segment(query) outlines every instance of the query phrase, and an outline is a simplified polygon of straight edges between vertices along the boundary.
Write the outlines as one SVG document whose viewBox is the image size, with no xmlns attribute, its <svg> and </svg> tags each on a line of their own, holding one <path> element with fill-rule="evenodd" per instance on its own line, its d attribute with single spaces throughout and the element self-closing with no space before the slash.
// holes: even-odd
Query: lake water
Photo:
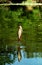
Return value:
<svg viewBox="0 0 42 65">
<path fill-rule="evenodd" d="M 20 42 L 16 41 L 18 42 L 15 41 L 15 43 L 3 45 L 0 47 L 0 65 L 42 65 L 42 43 L 40 42 L 33 43 L 35 42 L 33 41 L 34 42 L 30 41 L 28 43 Z"/>
</svg>

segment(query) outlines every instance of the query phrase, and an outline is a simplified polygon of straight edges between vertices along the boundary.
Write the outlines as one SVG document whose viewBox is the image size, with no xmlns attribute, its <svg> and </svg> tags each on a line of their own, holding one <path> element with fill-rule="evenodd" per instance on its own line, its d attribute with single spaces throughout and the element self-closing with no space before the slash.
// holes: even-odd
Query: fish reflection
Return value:
<svg viewBox="0 0 42 65">
<path fill-rule="evenodd" d="M 19 63 L 22 58 L 21 49 L 19 45 L 17 53 L 18 59 Z"/>
</svg>

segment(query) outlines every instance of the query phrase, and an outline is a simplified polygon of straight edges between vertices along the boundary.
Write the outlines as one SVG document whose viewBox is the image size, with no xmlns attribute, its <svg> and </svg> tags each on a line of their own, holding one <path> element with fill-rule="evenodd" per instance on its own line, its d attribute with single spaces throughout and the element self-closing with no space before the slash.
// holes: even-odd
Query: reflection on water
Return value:
<svg viewBox="0 0 42 65">
<path fill-rule="evenodd" d="M 38 52 L 36 51 L 34 52 L 33 51 L 32 52 L 28 49 L 29 47 L 22 45 L 21 43 L 17 44 L 13 46 L 6 45 L 4 47 L 0 47 L 1 50 L 0 50 L 0 65 L 17 65 L 18 64 L 18 65 L 26 65 L 27 64 L 27 65 L 37 65 L 38 64 L 38 65 L 42 65 L 42 52 Z M 40 50 L 40 47 L 39 47 Z M 31 46 L 30 47 L 31 47 Z M 31 49 L 32 49 L 32 48 Z"/>
<path fill-rule="evenodd" d="M 22 57 L 21 48 L 20 47 L 16 48 L 18 49 L 17 53 L 18 61 L 20 61 Z"/>
</svg>

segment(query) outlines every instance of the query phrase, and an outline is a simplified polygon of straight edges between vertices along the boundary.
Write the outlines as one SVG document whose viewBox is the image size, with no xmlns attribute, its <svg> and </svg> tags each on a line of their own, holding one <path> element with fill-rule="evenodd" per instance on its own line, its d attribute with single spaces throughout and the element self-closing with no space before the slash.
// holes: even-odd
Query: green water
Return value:
<svg viewBox="0 0 42 65">
<path fill-rule="evenodd" d="M 9 43 L 3 43 L 5 44 L 1 43 L 0 46 L 0 65 L 17 65 L 18 62 L 18 65 L 23 65 L 21 64 L 25 65 L 25 64 L 29 65 L 27 64 L 31 65 L 35 65 L 39 64 L 37 65 L 42 65 L 42 42 L 40 40 L 39 43 L 36 39 L 35 41 L 33 40 L 27 40 L 27 35 L 23 40 L 23 36 L 22 39 L 19 43 L 18 40 L 12 42 L 12 41 Z M 25 40 L 25 38 L 26 38 L 26 39 Z M 31 63 L 32 61 L 32 64 Z M 34 64 L 34 63 L 35 63 L 35 64 Z"/>
</svg>

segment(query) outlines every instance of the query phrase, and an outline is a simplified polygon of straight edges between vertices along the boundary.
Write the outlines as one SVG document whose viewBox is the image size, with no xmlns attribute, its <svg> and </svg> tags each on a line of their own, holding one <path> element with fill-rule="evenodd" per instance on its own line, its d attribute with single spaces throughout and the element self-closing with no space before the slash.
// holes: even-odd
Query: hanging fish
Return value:
<svg viewBox="0 0 42 65">
<path fill-rule="evenodd" d="M 20 24 L 18 31 L 18 39 L 20 42 L 22 34 L 23 30 L 21 25 Z"/>
</svg>

